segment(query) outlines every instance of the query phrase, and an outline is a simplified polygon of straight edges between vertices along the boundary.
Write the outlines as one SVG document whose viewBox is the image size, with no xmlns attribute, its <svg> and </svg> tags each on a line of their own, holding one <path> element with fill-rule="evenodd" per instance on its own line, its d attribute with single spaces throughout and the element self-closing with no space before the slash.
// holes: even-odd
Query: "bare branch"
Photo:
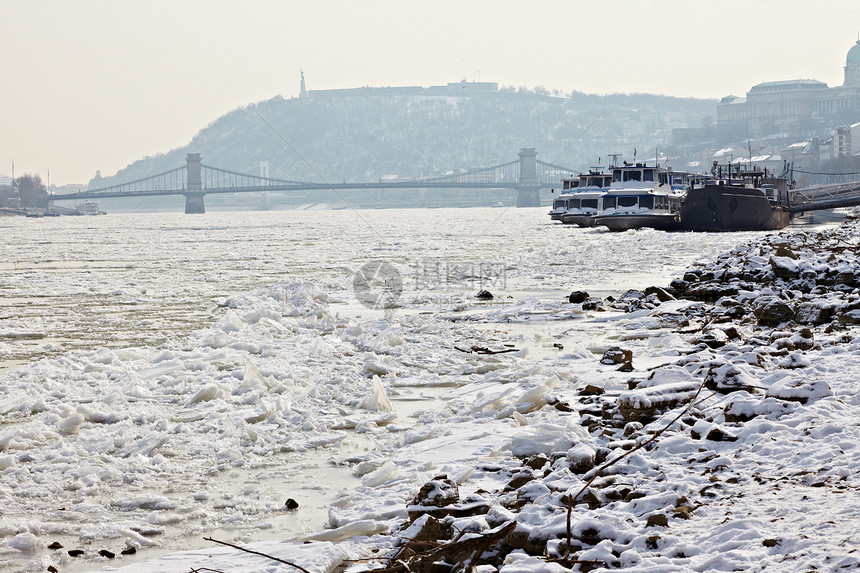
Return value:
<svg viewBox="0 0 860 573">
<path fill-rule="evenodd" d="M 251 550 L 226 542 L 212 538 L 204 537 L 204 540 L 224 545 L 244 552 L 261 556 L 296 568 L 305 573 L 311 573 L 311 572 L 296 564 L 270 555 L 264 553 Z"/>
</svg>

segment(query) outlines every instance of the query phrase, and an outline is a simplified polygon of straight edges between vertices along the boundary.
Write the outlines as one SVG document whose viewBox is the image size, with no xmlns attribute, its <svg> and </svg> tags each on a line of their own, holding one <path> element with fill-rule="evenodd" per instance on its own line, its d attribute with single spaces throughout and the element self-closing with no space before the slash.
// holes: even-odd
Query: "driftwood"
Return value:
<svg viewBox="0 0 860 573">
<path fill-rule="evenodd" d="M 473 353 L 490 355 L 517 352 L 519 349 L 512 348 L 501 350 L 492 350 L 487 347 L 474 345 L 469 349 L 464 349 L 454 346 L 454 350 L 455 349 L 461 352 L 468 353 Z"/>
<path fill-rule="evenodd" d="M 224 545 L 248 553 L 264 557 L 293 567 L 305 573 L 310 573 L 308 570 L 296 564 L 264 553 L 251 550 L 226 542 L 212 538 L 204 537 L 204 540 Z"/>
<path fill-rule="evenodd" d="M 434 563 L 444 561 L 453 565 L 460 564 L 468 564 L 464 571 L 470 571 L 483 553 L 490 550 L 516 529 L 517 521 L 512 521 L 499 529 L 486 534 L 462 540 L 457 540 L 442 544 L 423 541 L 410 541 L 390 559 L 387 567 L 379 569 L 368 570 L 368 573 L 418 573 L 432 571 Z"/>
</svg>

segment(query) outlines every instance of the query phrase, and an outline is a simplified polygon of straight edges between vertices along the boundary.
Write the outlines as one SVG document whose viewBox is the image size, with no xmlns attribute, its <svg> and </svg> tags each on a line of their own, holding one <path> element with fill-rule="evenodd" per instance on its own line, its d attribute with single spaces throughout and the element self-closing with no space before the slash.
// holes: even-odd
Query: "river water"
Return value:
<svg viewBox="0 0 860 573">
<path fill-rule="evenodd" d="M 565 348 L 590 347 L 609 332 L 570 312 L 565 297 L 574 289 L 605 297 L 652 285 L 664 286 L 693 262 L 710 259 L 757 234 L 671 233 L 647 230 L 614 233 L 551 223 L 544 209 L 477 208 L 473 209 L 220 212 L 194 216 L 170 213 L 138 213 L 35 219 L 0 217 L 0 469 L 3 474 L 0 570 L 41 570 L 54 563 L 66 571 L 82 571 L 108 565 L 99 548 L 139 547 L 135 556 L 123 556 L 123 563 L 182 548 L 203 546 L 202 534 L 240 541 L 294 537 L 330 525 L 329 505 L 346 502 L 349 490 L 369 485 L 361 480 L 372 453 L 394 447 L 419 426 L 438 423 L 448 398 L 489 371 L 462 351 L 472 345 L 517 350 L 503 366 L 527 373 Z M 73 560 L 45 548 L 54 540 L 89 553 Z M 390 298 L 394 309 L 371 308 L 380 291 Z M 282 511 L 285 496 L 299 500 L 299 511 Z M 473 297 L 484 288 L 496 296 L 489 303 Z M 388 282 L 379 286 L 380 268 Z"/>
</svg>

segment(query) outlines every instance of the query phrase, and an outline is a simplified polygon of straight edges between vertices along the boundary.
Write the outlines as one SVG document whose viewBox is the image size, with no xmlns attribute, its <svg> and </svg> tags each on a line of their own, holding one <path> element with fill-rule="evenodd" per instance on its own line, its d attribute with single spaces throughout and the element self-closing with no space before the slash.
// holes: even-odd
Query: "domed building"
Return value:
<svg viewBox="0 0 860 573">
<path fill-rule="evenodd" d="M 791 133 L 795 135 L 823 135 L 839 125 L 849 125 L 860 122 L 860 39 L 848 52 L 844 69 L 844 81 L 842 86 L 828 87 L 825 83 L 814 80 L 793 80 L 766 82 L 752 87 L 747 93 L 745 98 L 730 96 L 723 98 L 717 107 L 717 127 L 723 134 L 735 137 L 766 137 L 778 133 Z"/>
<path fill-rule="evenodd" d="M 860 86 L 860 41 L 859 39 L 849 51 L 846 58 L 846 64 L 844 70 L 844 81 L 843 86 L 857 87 Z"/>
</svg>

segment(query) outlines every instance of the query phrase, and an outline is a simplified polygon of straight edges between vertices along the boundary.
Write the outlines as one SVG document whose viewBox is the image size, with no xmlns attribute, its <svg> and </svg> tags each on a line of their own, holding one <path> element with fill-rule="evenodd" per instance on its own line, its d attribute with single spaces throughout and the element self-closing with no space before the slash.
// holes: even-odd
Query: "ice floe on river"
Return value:
<svg viewBox="0 0 860 573">
<path fill-rule="evenodd" d="M 202 569 L 234 571 L 283 571 L 274 560 L 215 545 L 126 565 L 122 551 L 146 554 L 185 535 L 214 537 L 318 571 L 394 566 L 393 555 L 421 570 L 421 551 L 437 542 L 435 559 L 473 559 L 476 547 L 486 550 L 480 572 L 551 571 L 624 568 L 631 571 L 836 570 L 860 566 L 856 543 L 860 430 L 857 227 L 847 226 L 821 237 L 802 232 L 754 241 L 686 274 L 669 288 L 572 303 L 563 298 L 520 297 L 484 304 L 453 297 L 386 311 L 347 312 L 347 293 L 316 282 L 289 279 L 223 300 L 223 311 L 214 325 L 162 346 L 69 352 L 6 373 L 0 378 L 1 566 L 6 562 L 30 571 L 110 568 L 126 573 Z M 323 457 L 338 494 L 329 506 L 325 527 L 277 534 L 303 470 L 318 471 L 309 456 Z M 526 271 L 510 262 L 510 277 Z M 59 539 L 63 549 L 45 549 Z"/>
</svg>

